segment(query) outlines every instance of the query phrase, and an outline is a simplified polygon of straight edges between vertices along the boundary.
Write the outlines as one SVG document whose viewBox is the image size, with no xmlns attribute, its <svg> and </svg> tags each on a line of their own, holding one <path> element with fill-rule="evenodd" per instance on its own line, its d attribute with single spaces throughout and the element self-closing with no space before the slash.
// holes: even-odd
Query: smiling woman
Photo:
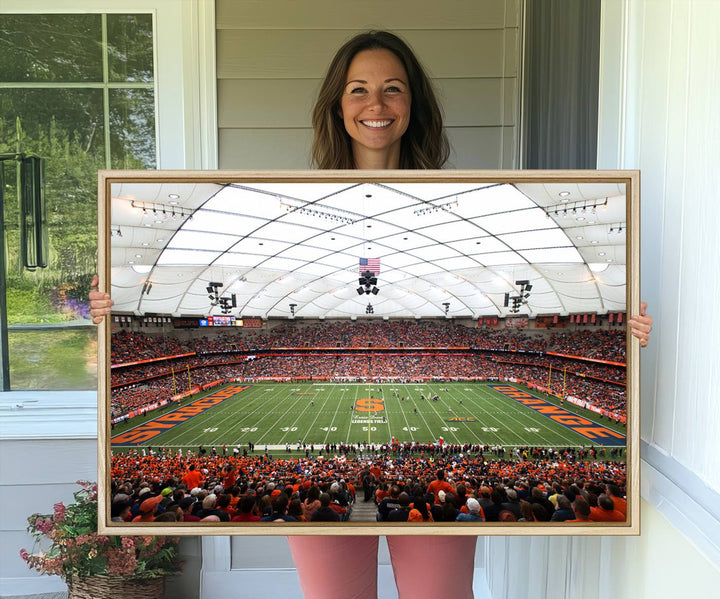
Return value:
<svg viewBox="0 0 720 599">
<path fill-rule="evenodd" d="M 330 65 L 321 87 L 312 117 L 314 133 L 312 156 L 314 165 L 321 169 L 341 169 L 364 168 L 438 169 L 444 165 L 449 155 L 449 145 L 442 126 L 442 114 L 431 82 L 424 69 L 406 43 L 389 32 L 377 31 L 356 35 L 338 51 Z M 398 142 L 398 149 L 380 159 L 380 149 Z M 355 147 L 372 151 L 354 154 Z M 374 124 L 379 131 L 368 131 Z"/>
<path fill-rule="evenodd" d="M 408 127 L 410 115 L 411 96 L 406 73 L 399 59 L 389 50 L 378 49 L 364 51 L 357 54 L 351 63 L 347 75 L 348 80 L 341 101 L 341 113 L 346 131 L 352 139 L 351 145 L 356 169 L 386 169 L 400 162 L 401 139 Z"/>
</svg>

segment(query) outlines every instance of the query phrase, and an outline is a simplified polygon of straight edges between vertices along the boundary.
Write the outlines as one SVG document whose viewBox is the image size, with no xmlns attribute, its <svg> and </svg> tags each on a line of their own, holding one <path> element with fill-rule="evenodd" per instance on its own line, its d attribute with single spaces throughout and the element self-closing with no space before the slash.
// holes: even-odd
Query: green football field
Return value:
<svg viewBox="0 0 720 599">
<path fill-rule="evenodd" d="M 260 383 L 228 385 L 184 401 L 180 407 L 174 406 L 116 425 L 112 431 L 113 449 L 143 446 L 196 449 L 201 445 L 208 449 L 225 445 L 229 449 L 252 442 L 257 452 L 267 447 L 280 452 L 289 444 L 295 450 L 299 441 L 310 445 L 371 443 L 377 445 L 391 441 L 431 443 L 442 437 L 446 443 L 513 446 L 578 447 L 595 445 L 624 446 L 625 428 L 586 410 L 581 409 L 520 385 L 504 385 L 505 389 L 527 391 L 534 397 L 571 412 L 567 414 L 545 403 L 545 413 L 541 413 L 484 383 L 442 383 L 423 384 Z M 574 429 L 589 430 L 600 427 L 621 433 L 613 438 L 600 440 L 581 434 Z M 582 423 L 582 419 L 592 421 L 593 427 L 566 426 L 558 422 Z M 555 411 L 554 420 L 546 414 Z M 436 394 L 440 398 L 436 401 L 430 399 Z"/>
</svg>

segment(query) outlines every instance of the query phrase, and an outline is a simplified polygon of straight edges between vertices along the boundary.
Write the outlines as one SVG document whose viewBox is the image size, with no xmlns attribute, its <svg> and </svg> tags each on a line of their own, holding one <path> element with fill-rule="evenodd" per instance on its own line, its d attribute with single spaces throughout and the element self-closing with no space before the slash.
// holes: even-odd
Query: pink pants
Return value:
<svg viewBox="0 0 720 599">
<path fill-rule="evenodd" d="M 336 599 L 340 597 L 351 599 L 375 599 L 377 595 L 377 570 L 378 536 L 289 536 L 288 540 L 304 595 L 308 599 Z M 473 599 L 472 587 L 474 568 L 474 559 L 477 536 L 434 536 L 388 536 L 387 538 L 399 599 L 418 599 L 424 597 L 451 597 L 455 599 Z"/>
</svg>

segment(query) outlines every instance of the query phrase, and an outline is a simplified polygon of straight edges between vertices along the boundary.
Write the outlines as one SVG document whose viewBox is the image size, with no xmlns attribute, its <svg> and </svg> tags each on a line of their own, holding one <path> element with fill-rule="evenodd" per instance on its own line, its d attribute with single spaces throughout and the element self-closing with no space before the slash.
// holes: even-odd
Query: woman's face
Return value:
<svg viewBox="0 0 720 599">
<path fill-rule="evenodd" d="M 401 139 L 409 124 L 411 105 L 411 95 L 408 78 L 402 63 L 391 51 L 382 49 L 360 51 L 350 63 L 340 104 L 345 128 L 352 140 L 353 157 L 358 168 L 397 168 L 399 163 Z"/>
</svg>

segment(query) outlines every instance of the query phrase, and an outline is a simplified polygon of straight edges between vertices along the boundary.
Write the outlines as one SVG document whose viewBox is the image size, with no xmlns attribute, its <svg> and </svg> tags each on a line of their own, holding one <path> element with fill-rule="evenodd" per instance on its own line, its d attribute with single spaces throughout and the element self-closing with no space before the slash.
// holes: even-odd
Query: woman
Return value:
<svg viewBox="0 0 720 599">
<path fill-rule="evenodd" d="M 449 157 L 449 146 L 442 128 L 442 115 L 429 79 L 411 50 L 401 39 L 391 33 L 379 31 L 357 35 L 340 48 L 331 63 L 322 85 L 312 117 L 314 136 L 312 151 L 313 164 L 320 169 L 440 169 Z M 290 536 L 289 541 L 305 597 L 316 599 L 337 596 L 338 590 L 357 598 L 371 598 L 377 596 L 377 536 Z M 452 596 L 458 599 L 471 598 L 476 536 L 435 536 L 389 536 L 388 545 L 400 597 L 413 596 Z M 98 324 L 110 310 L 112 302 L 108 294 L 93 291 L 90 295 L 92 320 Z M 633 333 L 646 345 L 651 323 L 642 304 L 640 316 L 628 321 Z"/>
<path fill-rule="evenodd" d="M 434 521 L 431 512 L 430 514 L 431 505 L 426 502 L 425 495 L 423 488 L 420 484 L 416 484 L 413 491 L 413 496 L 414 500 L 412 505 L 412 509 L 410 513 L 409 521 L 415 521 L 413 512 L 417 512 L 417 516 L 419 516 L 419 521 L 430 522 Z"/>
<path fill-rule="evenodd" d="M 409 47 L 398 37 L 388 32 L 378 31 L 357 35 L 338 50 L 330 65 L 319 93 L 312 117 L 314 132 L 312 155 L 314 165 L 321 169 L 441 169 L 449 155 L 449 146 L 442 127 L 442 115 L 429 79 Z"/>
<path fill-rule="evenodd" d="M 306 499 L 303 503 L 303 512 L 305 517 L 305 521 L 309 521 L 312 515 L 321 505 L 319 498 L 321 493 L 319 487 L 313 484 L 308 490 Z"/>
</svg>

